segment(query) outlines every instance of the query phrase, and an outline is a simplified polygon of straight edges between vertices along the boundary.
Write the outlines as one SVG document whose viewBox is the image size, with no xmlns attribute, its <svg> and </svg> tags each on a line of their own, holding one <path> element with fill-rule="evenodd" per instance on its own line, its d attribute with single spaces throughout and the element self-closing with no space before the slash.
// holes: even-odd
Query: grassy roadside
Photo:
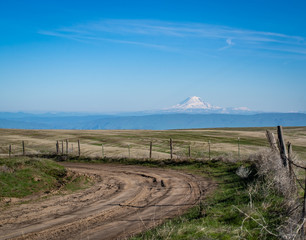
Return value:
<svg viewBox="0 0 306 240">
<path fill-rule="evenodd" d="M 248 163 L 243 163 L 239 162 L 233 163 L 228 163 L 221 161 L 210 161 L 212 162 L 196 163 L 187 165 L 175 166 L 171 166 L 171 168 L 177 169 L 212 178 L 217 182 L 218 186 L 214 193 L 207 196 L 201 205 L 193 207 L 184 215 L 174 219 L 170 220 L 155 228 L 139 235 L 131 238 L 132 240 L 149 239 L 279 239 L 278 232 L 279 227 L 286 219 L 286 210 L 283 196 L 277 192 L 268 192 L 265 188 L 266 184 L 264 180 L 256 177 L 254 168 Z M 254 171 L 246 178 L 239 177 L 235 172 L 243 165 Z"/>
<path fill-rule="evenodd" d="M 81 176 L 74 176 L 74 174 L 66 171 L 64 167 L 49 159 L 21 157 L 17 157 L 15 158 L 8 158 L 0 159 L 0 199 L 11 198 L 20 198 L 43 195 L 60 189 L 63 192 L 69 192 L 77 190 L 89 184 L 88 179 Z"/>
</svg>

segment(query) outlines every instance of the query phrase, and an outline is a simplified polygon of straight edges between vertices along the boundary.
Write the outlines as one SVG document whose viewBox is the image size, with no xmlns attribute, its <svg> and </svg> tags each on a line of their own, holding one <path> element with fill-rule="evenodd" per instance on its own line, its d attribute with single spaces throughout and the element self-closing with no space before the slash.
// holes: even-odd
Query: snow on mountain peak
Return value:
<svg viewBox="0 0 306 240">
<path fill-rule="evenodd" d="M 244 107 L 227 107 L 227 108 L 211 105 L 210 103 L 204 102 L 201 98 L 196 96 L 191 96 L 193 97 L 189 97 L 180 103 L 175 105 L 170 108 L 167 108 L 163 110 L 164 112 L 179 113 L 201 113 L 199 114 L 207 113 L 211 113 L 230 114 L 250 114 L 254 112 L 249 109 L 250 108 Z"/>
<path fill-rule="evenodd" d="M 201 98 L 196 96 L 191 96 L 193 97 L 189 97 L 180 103 L 172 107 L 172 109 L 188 110 L 189 109 L 203 109 L 210 110 L 221 109 L 221 108 L 216 106 L 212 106 L 211 104 L 204 102 Z"/>
</svg>

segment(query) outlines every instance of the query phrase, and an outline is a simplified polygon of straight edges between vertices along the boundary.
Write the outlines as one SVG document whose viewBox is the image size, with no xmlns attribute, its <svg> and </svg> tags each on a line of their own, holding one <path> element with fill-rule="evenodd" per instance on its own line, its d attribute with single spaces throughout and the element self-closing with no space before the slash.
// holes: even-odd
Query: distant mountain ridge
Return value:
<svg viewBox="0 0 306 240">
<path fill-rule="evenodd" d="M 128 129 L 144 129 L 153 130 L 176 129 L 199 128 L 237 127 L 258 127 L 282 125 L 285 126 L 306 126 L 306 114 L 302 113 L 257 113 L 245 107 L 228 108 L 224 108 L 205 102 L 199 97 L 193 96 L 186 99 L 180 103 L 166 109 L 153 111 L 147 111 L 131 113 L 122 113 L 114 115 L 98 114 L 70 113 L 53 113 L 33 114 L 20 112 L 16 113 L 4 112 L 0 112 L 0 128 L 35 129 Z"/>
</svg>

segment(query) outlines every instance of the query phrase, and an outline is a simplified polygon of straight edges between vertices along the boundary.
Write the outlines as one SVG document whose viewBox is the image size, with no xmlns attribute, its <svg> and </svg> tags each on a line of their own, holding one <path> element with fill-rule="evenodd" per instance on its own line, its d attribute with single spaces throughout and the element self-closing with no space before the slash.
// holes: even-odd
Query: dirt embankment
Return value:
<svg viewBox="0 0 306 240">
<path fill-rule="evenodd" d="M 53 196 L 46 200 L 13 207 L 0 211 L 0 240 L 9 239 L 92 239 L 123 239 L 157 225 L 166 218 L 170 218 L 180 214 L 188 208 L 196 204 L 210 187 L 210 183 L 204 179 L 189 174 L 171 170 L 134 166 L 89 164 L 77 163 L 63 163 L 64 166 L 76 172 L 92 176 L 96 179 L 96 184 L 91 188 L 65 196 Z"/>
</svg>

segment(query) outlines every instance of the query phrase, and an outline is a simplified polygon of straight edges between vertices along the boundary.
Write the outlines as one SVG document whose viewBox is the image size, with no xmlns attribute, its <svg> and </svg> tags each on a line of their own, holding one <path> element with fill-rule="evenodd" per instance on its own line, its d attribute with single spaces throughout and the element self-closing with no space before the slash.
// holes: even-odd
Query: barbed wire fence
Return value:
<svg viewBox="0 0 306 240">
<path fill-rule="evenodd" d="M 293 160 L 293 154 L 292 145 L 289 141 L 285 144 L 282 126 L 277 126 L 277 136 L 278 136 L 277 140 L 272 132 L 266 129 L 266 136 L 270 145 L 272 151 L 280 154 L 280 160 L 281 158 L 283 168 L 285 168 L 289 176 L 289 178 L 295 186 L 300 188 L 303 192 L 303 197 L 300 205 L 295 208 L 302 207 L 301 218 L 300 216 L 299 225 L 297 231 L 304 240 L 305 235 L 306 219 L 306 166 L 303 166 Z M 299 169 L 305 172 L 304 184 L 301 182 L 298 177 L 293 168 Z"/>
<path fill-rule="evenodd" d="M 140 148 L 135 148 L 135 151 L 140 150 L 143 152 L 138 156 L 132 156 L 132 145 L 128 144 L 125 146 L 120 146 L 117 151 L 122 153 L 119 155 L 124 158 L 157 159 L 169 159 L 173 160 L 178 159 L 186 160 L 191 159 L 206 160 L 210 160 L 214 157 L 219 157 L 221 153 L 217 150 L 213 148 L 221 143 L 210 140 L 201 142 L 195 142 L 169 138 L 168 140 L 164 139 L 162 144 L 158 143 L 155 145 L 152 139 L 146 143 L 139 144 Z M 6 145 L 0 145 L 0 152 L 2 157 L 26 156 L 41 155 L 54 155 L 70 157 L 81 157 L 81 152 L 83 157 L 89 157 L 89 154 L 94 153 L 103 158 L 118 158 L 118 157 L 107 151 L 107 141 L 92 144 L 83 142 L 83 147 L 80 139 L 72 138 L 74 139 L 59 139 L 54 141 L 54 147 L 36 144 L 34 145 L 23 140 L 18 143 L 15 141 Z M 233 145 L 237 144 L 237 149 L 232 153 L 231 157 L 235 159 L 237 154 L 237 160 L 241 160 L 242 147 L 240 142 L 241 138 L 238 137 L 235 144 L 235 139 L 233 139 Z M 100 150 L 95 149 L 95 151 L 89 150 L 86 148 L 91 145 L 95 146 L 100 145 Z M 158 157 L 156 156 L 162 154 L 163 157 Z M 110 148 L 115 147 L 108 144 Z M 134 148 L 137 144 L 133 144 Z M 244 146 L 246 150 L 248 146 Z"/>
</svg>

